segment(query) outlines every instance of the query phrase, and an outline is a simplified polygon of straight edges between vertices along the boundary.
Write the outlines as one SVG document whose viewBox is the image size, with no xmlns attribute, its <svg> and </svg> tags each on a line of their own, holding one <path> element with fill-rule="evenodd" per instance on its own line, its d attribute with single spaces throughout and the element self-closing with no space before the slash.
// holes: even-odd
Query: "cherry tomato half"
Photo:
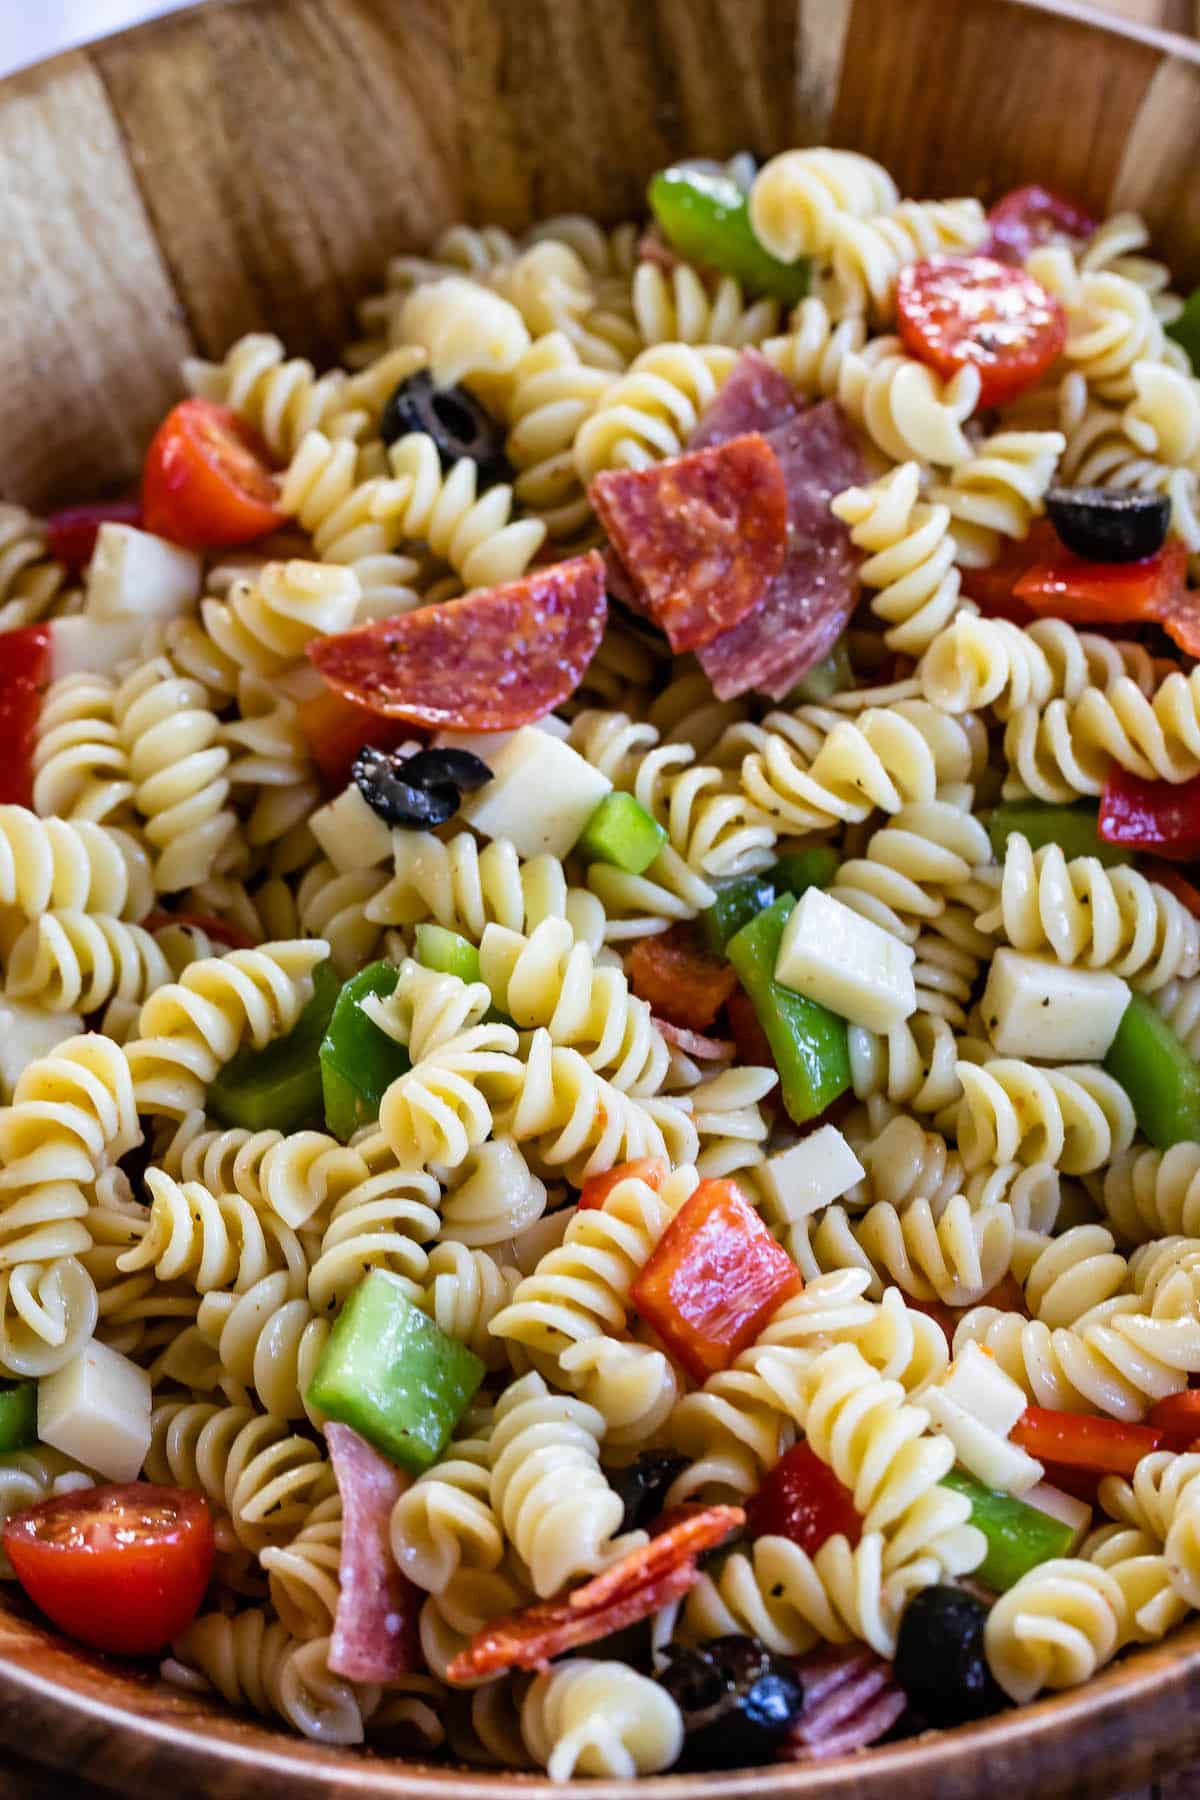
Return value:
<svg viewBox="0 0 1200 1800">
<path fill-rule="evenodd" d="M 1066 339 L 1066 316 L 1059 302 L 1023 271 L 983 256 L 958 257 L 944 256 L 913 264 L 901 270 L 897 286 L 898 330 L 908 351 L 947 378 L 971 363 L 981 376 L 980 406 L 1003 405 L 1040 378 L 1060 354 Z"/>
<path fill-rule="evenodd" d="M 51 625 L 43 624 L 0 633 L 0 803 L 32 806 L 33 751 L 43 694 L 49 680 L 51 661 Z"/>
<path fill-rule="evenodd" d="M 188 547 L 237 546 L 262 537 L 284 522 L 278 503 L 278 488 L 264 443 L 230 409 L 194 396 L 175 406 L 163 421 L 149 447 L 143 472 L 142 507 L 146 530 Z"/>
<path fill-rule="evenodd" d="M 159 1651 L 185 1628 L 197 1611 L 210 1579 L 214 1552 L 213 1526 L 206 1499 L 196 1492 L 141 1483 L 84 1489 L 51 1498 L 8 1519 L 2 1542 L 18 1581 L 32 1602 L 67 1635 L 91 1647 L 120 1654 L 141 1655 Z"/>
<path fill-rule="evenodd" d="M 1034 249 L 1044 244 L 1066 240 L 1078 242 L 1090 238 L 1096 230 L 1096 221 L 1068 198 L 1035 183 L 1010 191 L 993 206 L 988 216 L 990 234 L 981 252 L 999 261 L 1020 266 Z"/>
</svg>

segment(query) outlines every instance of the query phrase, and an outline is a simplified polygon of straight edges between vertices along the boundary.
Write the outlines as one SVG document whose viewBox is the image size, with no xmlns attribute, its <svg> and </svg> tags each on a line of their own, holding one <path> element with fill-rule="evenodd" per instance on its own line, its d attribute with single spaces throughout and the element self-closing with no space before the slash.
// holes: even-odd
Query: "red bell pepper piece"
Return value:
<svg viewBox="0 0 1200 1800">
<path fill-rule="evenodd" d="M 803 1284 L 799 1271 L 732 1180 L 710 1178 L 701 1183 L 670 1225 L 632 1287 L 632 1302 L 690 1374 L 699 1381 L 724 1368 L 757 1336 L 763 1324 L 782 1302 L 800 1291 Z"/>
<path fill-rule="evenodd" d="M 854 1505 L 853 1495 L 806 1442 L 799 1443 L 781 1457 L 768 1472 L 757 1494 L 747 1504 L 747 1522 L 752 1536 L 778 1535 L 789 1539 L 812 1556 L 830 1536 L 841 1534 L 854 1546 L 861 1538 L 862 1521 Z"/>
<path fill-rule="evenodd" d="M 1196 1439 L 1200 1437 L 1200 1389 L 1190 1389 L 1167 1397 L 1155 1404 L 1148 1414 L 1146 1423 L 1163 1434 L 1163 1447 L 1176 1452 L 1184 1452 L 1192 1448 Z"/>
<path fill-rule="evenodd" d="M 1099 811 L 1099 834 L 1102 840 L 1131 849 L 1151 851 L 1168 860 L 1191 860 L 1200 854 L 1200 776 L 1179 784 L 1155 780 L 1145 780 L 1117 767 L 1106 780 Z"/>
<path fill-rule="evenodd" d="M 979 606 L 985 616 L 1002 618 L 1022 626 L 1032 623 L 1037 616 L 1028 605 L 1014 597 L 1015 584 L 1031 569 L 1057 554 L 1063 547 L 1048 519 L 1038 519 L 1024 540 L 1005 540 L 999 555 L 989 566 L 962 569 L 962 592 Z"/>
<path fill-rule="evenodd" d="M 42 695 L 49 678 L 51 635 L 50 625 L 38 625 L 0 634 L 0 803 L 28 806 L 32 805 L 32 755 Z"/>
<path fill-rule="evenodd" d="M 53 514 L 46 520 L 45 527 L 48 548 L 54 557 L 66 566 L 72 574 L 80 574 L 91 560 L 100 526 L 107 522 L 142 526 L 142 511 L 140 501 L 134 499 L 83 504 L 63 509 Z"/>
<path fill-rule="evenodd" d="M 639 939 L 627 959 L 627 971 L 635 994 L 649 1002 L 652 1012 L 683 1028 L 701 1032 L 711 1025 L 737 985 L 737 975 L 730 964 L 710 954 L 690 927 L 678 926 L 663 934 Z"/>
<path fill-rule="evenodd" d="M 731 992 L 726 1004 L 727 1015 L 739 1061 L 745 1065 L 773 1068 L 774 1062 L 769 1042 L 759 1020 L 752 1001 L 739 984 Z"/>
<path fill-rule="evenodd" d="M 1161 1446 L 1165 1433 L 1148 1425 L 1133 1424 L 1108 1418 L 1030 1406 L 1021 1416 L 1011 1434 L 1012 1441 L 1041 1461 L 1083 1469 L 1099 1474 L 1131 1475 L 1142 1457 Z"/>
<path fill-rule="evenodd" d="M 1200 890 L 1175 869 L 1164 862 L 1146 862 L 1143 871 L 1147 877 L 1167 889 L 1194 916 L 1200 919 Z"/>
<path fill-rule="evenodd" d="M 313 758 L 330 790 L 341 790 L 350 779 L 351 766 L 358 753 L 367 743 L 382 750 L 389 750 L 422 735 L 403 721 L 382 716 L 330 689 L 326 689 L 298 706 L 299 721 Z"/>
<path fill-rule="evenodd" d="M 1094 1508 L 1099 1505 L 1099 1488 L 1102 1477 L 1099 1473 L 1070 1465 L 1044 1462 L 1044 1480 L 1054 1487 Z"/>
<path fill-rule="evenodd" d="M 601 1209 L 617 1185 L 627 1179 L 638 1179 L 658 1191 L 669 1173 L 669 1166 L 663 1157 L 647 1157 L 630 1161 L 606 1172 L 599 1173 L 586 1179 L 580 1192 L 578 1206 L 580 1210 Z"/>
<path fill-rule="evenodd" d="M 1154 555 L 1134 562 L 1102 563 L 1081 558 L 1060 545 L 1058 549 L 1031 567 L 1016 582 L 1012 593 L 1038 616 L 1055 617 L 1075 623 L 1123 625 L 1143 621 L 1165 621 L 1180 602 L 1186 586 L 1187 550 L 1178 540 L 1170 540 Z"/>
</svg>

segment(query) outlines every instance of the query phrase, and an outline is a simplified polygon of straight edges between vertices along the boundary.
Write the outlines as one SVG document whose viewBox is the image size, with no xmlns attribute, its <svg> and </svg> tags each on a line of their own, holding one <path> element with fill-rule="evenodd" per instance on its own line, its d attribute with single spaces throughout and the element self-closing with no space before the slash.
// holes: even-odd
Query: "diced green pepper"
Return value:
<svg viewBox="0 0 1200 1800">
<path fill-rule="evenodd" d="M 852 673 L 848 649 L 844 637 L 839 639 L 827 656 L 808 671 L 789 693 L 784 704 L 792 706 L 807 703 L 819 703 L 852 686 Z"/>
<path fill-rule="evenodd" d="M 779 262 L 760 245 L 750 224 L 747 194 L 730 177 L 681 166 L 669 168 L 653 176 L 648 189 L 648 203 L 666 239 L 682 256 L 732 275 L 752 293 L 767 295 L 790 305 L 798 302 L 809 291 L 810 263 L 805 257 L 790 265 Z"/>
<path fill-rule="evenodd" d="M 831 846 L 819 845 L 787 855 L 775 864 L 771 874 L 777 893 L 789 892 L 798 900 L 809 887 L 828 888 L 836 875 L 839 864 L 837 852 Z"/>
<path fill-rule="evenodd" d="M 377 1119 L 380 1099 L 392 1081 L 411 1067 L 407 1049 L 388 1035 L 362 1010 L 361 1002 L 367 995 L 391 995 L 396 985 L 399 970 L 390 962 L 380 961 L 368 966 L 342 984 L 319 1053 L 320 1076 L 327 1129 L 341 1141 L 346 1141 L 359 1126 Z"/>
<path fill-rule="evenodd" d="M 32 1447 L 37 1441 L 37 1382 L 33 1380 L 0 1382 L 0 1455 Z"/>
<path fill-rule="evenodd" d="M 1196 288 L 1188 297 L 1181 312 L 1176 319 L 1166 326 L 1166 334 L 1183 347 L 1188 357 L 1194 373 L 1200 372 L 1200 288 Z"/>
<path fill-rule="evenodd" d="M 466 1346 L 448 1336 L 406 1296 L 404 1281 L 386 1270 L 375 1269 L 357 1285 L 338 1315 L 307 1392 L 307 1403 L 327 1417 L 351 1426 L 388 1458 L 415 1475 L 434 1465 L 483 1379 L 485 1366 Z"/>
<path fill-rule="evenodd" d="M 775 982 L 773 974 L 786 921 L 796 902 L 793 894 L 785 893 L 732 936 L 724 949 L 754 1007 L 769 1044 L 779 1076 L 785 1108 L 795 1123 L 803 1123 L 824 1111 L 851 1083 L 846 1022 L 825 1007 Z"/>
<path fill-rule="evenodd" d="M 416 926 L 414 947 L 416 960 L 429 970 L 454 975 L 468 984 L 480 980 L 480 962 L 478 949 L 468 939 L 453 931 L 435 924 L 423 923 Z"/>
<path fill-rule="evenodd" d="M 707 946 L 717 955 L 723 954 L 727 941 L 744 925 L 773 903 L 776 896 L 776 885 L 769 874 L 742 878 L 717 891 L 716 900 L 700 915 Z"/>
<path fill-rule="evenodd" d="M 1042 1562 L 1069 1555 L 1075 1535 L 1068 1524 L 1004 1492 L 990 1490 L 962 1470 L 954 1469 L 943 1478 L 943 1485 L 965 1495 L 971 1501 L 971 1522 L 984 1534 L 988 1546 L 985 1561 L 973 1572 L 975 1577 L 998 1594 L 1005 1591 Z"/>
<path fill-rule="evenodd" d="M 256 1131 L 273 1127 L 286 1133 L 308 1126 L 320 1118 L 322 1110 L 322 1086 L 319 1051 L 340 990 L 340 980 L 328 961 L 315 970 L 313 995 L 290 1032 L 260 1050 L 244 1048 L 223 1068 L 208 1089 L 207 1110 L 223 1123 Z"/>
<path fill-rule="evenodd" d="M 1015 832 L 1024 836 L 1035 851 L 1050 844 L 1057 844 L 1068 859 L 1084 856 L 1095 857 L 1106 867 L 1131 861 L 1130 853 L 1101 840 L 1098 827 L 1099 810 L 1096 804 L 1051 805 L 1032 800 L 998 805 L 985 820 L 993 852 L 998 859 L 1003 859 L 1008 837 Z"/>
<path fill-rule="evenodd" d="M 590 818 L 575 847 L 591 859 L 611 864 L 635 876 L 644 873 L 667 839 L 667 832 L 641 805 L 632 794 L 614 791 L 606 795 Z"/>
<path fill-rule="evenodd" d="M 1120 1084 L 1132 1102 L 1140 1133 L 1159 1149 L 1166 1149 L 1179 1142 L 1200 1140 L 1200 1066 L 1146 997 L 1132 995 L 1103 1065 L 1106 1071 Z"/>
</svg>

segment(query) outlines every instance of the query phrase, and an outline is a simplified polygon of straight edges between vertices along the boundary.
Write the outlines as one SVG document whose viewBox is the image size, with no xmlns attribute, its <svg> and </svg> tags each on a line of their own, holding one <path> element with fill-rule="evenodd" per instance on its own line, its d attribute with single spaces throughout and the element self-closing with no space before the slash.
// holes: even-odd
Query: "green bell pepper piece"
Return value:
<svg viewBox="0 0 1200 1800">
<path fill-rule="evenodd" d="M 648 203 L 666 239 L 682 256 L 734 276 L 748 290 L 794 305 L 808 293 L 811 265 L 806 257 L 788 265 L 771 256 L 759 243 L 750 224 L 747 194 L 730 177 L 685 167 L 671 167 L 653 176 L 648 189 Z"/>
<path fill-rule="evenodd" d="M 776 896 L 776 885 L 769 872 L 740 879 L 717 891 L 716 899 L 700 916 L 707 945 L 714 954 L 723 955 L 728 940 L 747 923 L 772 904 Z"/>
<path fill-rule="evenodd" d="M 774 971 L 785 924 L 796 902 L 792 893 L 785 893 L 730 938 L 725 949 L 754 1008 L 771 1048 L 787 1113 L 798 1124 L 819 1115 L 851 1084 L 846 1021 L 823 1006 L 775 982 Z"/>
<path fill-rule="evenodd" d="M 319 1051 L 340 990 L 339 976 L 327 961 L 315 969 L 313 994 L 291 1031 L 260 1050 L 244 1048 L 223 1068 L 208 1089 L 207 1110 L 224 1124 L 249 1128 L 252 1132 L 273 1127 L 286 1133 L 308 1126 L 322 1115 L 322 1088 Z"/>
<path fill-rule="evenodd" d="M 995 856 L 1002 861 L 1008 837 L 1014 833 L 1025 836 L 1035 851 L 1050 844 L 1057 844 L 1068 859 L 1084 856 L 1095 857 L 1105 866 L 1125 864 L 1132 860 L 1130 853 L 1101 839 L 1098 827 L 1098 805 L 1086 802 L 1070 805 L 1052 805 L 1031 800 L 999 805 L 984 819 Z"/>
<path fill-rule="evenodd" d="M 33 1380 L 0 1382 L 0 1454 L 7 1454 L 31 1447 L 37 1443 L 37 1382 Z"/>
<path fill-rule="evenodd" d="M 424 923 L 416 925 L 414 946 L 416 960 L 430 970 L 455 976 L 468 984 L 480 980 L 480 962 L 478 949 L 468 939 L 453 931 L 435 924 Z"/>
<path fill-rule="evenodd" d="M 327 1417 L 349 1425 L 393 1462 L 416 1475 L 437 1462 L 455 1427 L 484 1378 L 485 1366 L 466 1346 L 447 1336 L 406 1294 L 404 1281 L 386 1270 L 375 1269 L 352 1292 L 338 1316 L 307 1391 L 307 1403 Z"/>
<path fill-rule="evenodd" d="M 644 873 L 667 839 L 667 832 L 630 793 L 615 791 L 605 796 L 587 823 L 576 847 L 591 859 L 613 865 L 635 876 Z"/>
<path fill-rule="evenodd" d="M 1189 295 L 1179 316 L 1165 327 L 1166 334 L 1182 346 L 1188 356 L 1193 372 L 1200 372 L 1200 287 Z"/>
<path fill-rule="evenodd" d="M 1006 1591 L 1033 1568 L 1044 1562 L 1069 1555 L 1075 1535 L 1069 1525 L 1004 1492 L 990 1490 L 961 1470 L 951 1470 L 940 1484 L 967 1496 L 971 1503 L 971 1522 L 984 1534 L 988 1546 L 985 1560 L 973 1573 L 976 1578 L 997 1593 Z"/>
<path fill-rule="evenodd" d="M 344 1143 L 360 1125 L 376 1120 L 381 1098 L 391 1082 L 411 1067 L 407 1049 L 388 1035 L 362 1010 L 361 1001 L 368 995 L 391 995 L 396 985 L 399 970 L 389 962 L 378 960 L 342 984 L 318 1055 L 326 1125 L 330 1132 Z"/>
<path fill-rule="evenodd" d="M 1133 1105 L 1140 1133 L 1159 1149 L 1166 1149 L 1179 1142 L 1200 1140 L 1200 1066 L 1146 997 L 1132 995 L 1103 1065 L 1125 1091 Z"/>
<path fill-rule="evenodd" d="M 830 653 L 820 662 L 813 666 L 788 694 L 784 704 L 791 706 L 807 703 L 819 703 L 852 686 L 852 673 L 848 649 L 844 637 L 837 641 Z"/>
<path fill-rule="evenodd" d="M 809 887 L 827 888 L 832 883 L 839 865 L 838 853 L 828 846 L 815 846 L 784 856 L 775 864 L 771 874 L 777 893 L 789 892 L 798 900 Z"/>
</svg>

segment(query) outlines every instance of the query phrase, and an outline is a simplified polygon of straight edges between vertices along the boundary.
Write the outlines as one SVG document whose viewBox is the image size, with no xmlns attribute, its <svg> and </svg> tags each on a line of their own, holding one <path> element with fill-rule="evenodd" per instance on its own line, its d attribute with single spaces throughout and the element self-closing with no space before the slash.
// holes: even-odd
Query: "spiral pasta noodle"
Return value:
<svg viewBox="0 0 1200 1800">
<path fill-rule="evenodd" d="M 803 255 L 824 255 L 832 249 L 838 224 L 845 218 L 869 218 L 887 211 L 899 202 L 899 194 L 891 175 L 874 160 L 854 152 L 823 149 L 790 150 L 769 160 L 756 174 L 749 194 L 750 220 L 757 238 L 772 255 L 787 263 Z"/>
<path fill-rule="evenodd" d="M 732 369 L 736 353 L 726 346 L 695 346 L 673 342 L 654 345 L 640 353 L 622 376 L 604 391 L 575 436 L 574 451 L 577 470 L 585 483 L 604 468 L 645 468 L 660 460 L 680 453 L 700 416 Z"/>
<path fill-rule="evenodd" d="M 1096 1066 L 1070 1065 L 1046 1069 L 1015 1059 L 995 1058 L 981 1065 L 959 1062 L 957 1074 L 964 1090 L 958 1125 L 959 1146 L 968 1169 L 990 1162 L 1050 1162 L 1067 1174 L 1087 1173 L 1098 1168 L 1132 1143 L 1136 1123 L 1132 1106 L 1121 1085 Z"/>
<path fill-rule="evenodd" d="M 997 1600 L 988 1615 L 985 1630 L 985 1651 L 992 1673 L 1009 1697 L 1019 1702 L 1030 1700 L 1046 1687 L 1060 1689 L 1081 1684 L 1114 1655 L 1121 1641 L 1126 1606 L 1121 1588 L 1110 1571 L 1081 1558 L 1051 1560 L 1033 1569 Z"/>
<path fill-rule="evenodd" d="M 384 926 L 403 926 L 427 917 L 478 944 L 488 923 L 495 923 L 517 932 L 528 933 L 545 917 L 566 917 L 575 933 L 594 952 L 600 949 L 604 933 L 603 907 L 593 895 L 568 885 L 560 862 L 547 855 L 522 862 L 509 839 L 499 838 L 480 849 L 472 835 L 464 831 L 444 842 L 428 833 L 397 833 L 393 880 L 364 908 L 367 918 Z"/>
<path fill-rule="evenodd" d="M 127 752 L 121 743 L 112 712 L 116 685 L 107 676 L 81 672 L 53 681 L 40 706 L 33 756 L 33 807 L 40 816 L 87 820 L 95 823 L 127 821 L 133 790 Z"/>
<path fill-rule="evenodd" d="M 555 540 L 571 539 L 587 529 L 592 515 L 574 460 L 573 447 L 578 431 L 613 380 L 612 372 L 585 364 L 565 334 L 556 330 L 537 338 L 513 369 L 506 399 L 506 416 L 509 428 L 505 451 L 516 473 L 512 492 L 520 505 L 544 521 L 548 535 Z"/>
<path fill-rule="evenodd" d="M 89 821 L 43 820 L 23 807 L 3 804 L 0 808 L 0 904 L 15 908 L 28 919 L 35 919 L 51 908 L 106 914 L 129 920 L 143 919 L 153 905 L 154 885 L 146 852 L 132 835 L 122 830 Z"/>
<path fill-rule="evenodd" d="M 939 254 L 968 253 L 979 248 L 988 230 L 983 208 L 976 199 L 967 198 L 949 201 L 904 201 L 886 210 L 882 208 L 864 216 L 842 209 L 833 221 L 829 251 L 829 285 L 841 312 L 867 313 L 884 324 L 894 317 L 896 281 L 903 267 Z"/>
<path fill-rule="evenodd" d="M 859 1265 L 871 1275 L 870 1296 L 881 1297 L 885 1276 L 912 1298 L 959 1307 L 974 1305 L 1007 1274 L 1013 1253 L 1014 1227 L 1012 1208 L 1002 1201 L 975 1207 L 961 1194 L 951 1199 L 935 1220 L 929 1201 L 916 1198 L 901 1212 L 884 1201 L 877 1202 L 859 1219 L 851 1220 L 840 1205 L 827 1208 L 814 1231 L 807 1220 L 791 1229 L 787 1243 L 804 1276 Z"/>
<path fill-rule="evenodd" d="M 553 1780 L 564 1780 L 577 1773 L 624 1779 L 669 1768 L 677 1758 L 683 1742 L 684 1724 L 678 1707 L 666 1689 L 622 1663 L 579 1658 L 537 1675 L 520 1708 L 521 1735 L 535 1760 Z"/>
</svg>

